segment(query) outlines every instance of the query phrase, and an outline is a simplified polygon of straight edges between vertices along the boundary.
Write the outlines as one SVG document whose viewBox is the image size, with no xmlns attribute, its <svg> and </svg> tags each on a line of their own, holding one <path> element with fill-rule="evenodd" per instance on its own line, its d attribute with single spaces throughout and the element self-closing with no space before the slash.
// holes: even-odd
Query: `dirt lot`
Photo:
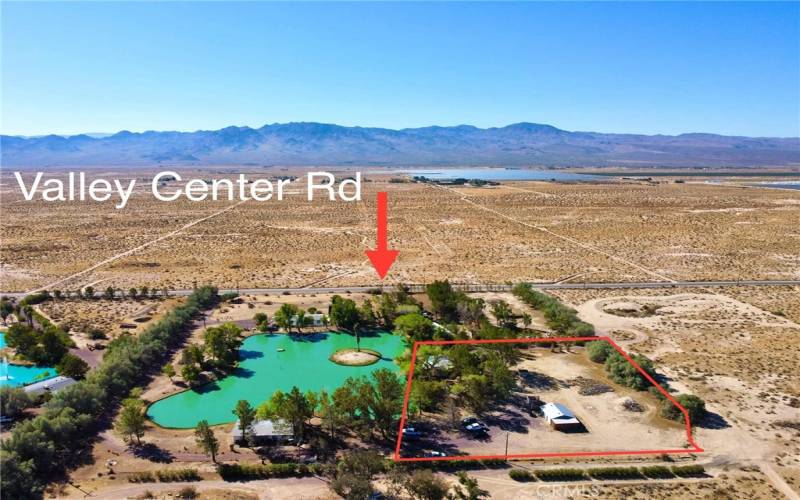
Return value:
<svg viewBox="0 0 800 500">
<path fill-rule="evenodd" d="M 593 451 L 660 449 L 680 449 L 688 445 L 683 424 L 664 420 L 657 415 L 657 400 L 651 395 L 621 387 L 608 379 L 600 365 L 589 361 L 582 349 L 577 348 L 570 352 L 555 353 L 546 348 L 525 349 L 525 358 L 514 369 L 526 369 L 530 373 L 519 376 L 515 402 L 495 411 L 491 411 L 482 417 L 490 429 L 487 436 L 477 438 L 452 427 L 450 416 L 442 414 L 414 416 L 412 426 L 419 420 L 424 428 L 433 429 L 433 433 L 416 443 L 410 440 L 404 443 L 405 451 L 400 456 L 413 456 L 427 447 L 453 455 L 459 454 L 480 455 L 505 455 L 506 439 L 509 455 Z M 531 415 L 523 403 L 525 396 L 538 396 L 542 401 L 561 403 L 574 412 L 588 432 L 562 432 L 551 429 L 540 415 Z M 592 395 L 579 395 L 580 388 L 574 380 L 579 377 L 607 385 L 610 392 Z M 643 412 L 632 412 L 624 409 L 621 404 L 630 398 L 643 406 Z"/>
<path fill-rule="evenodd" d="M 764 464 L 772 468 L 796 490 L 800 490 L 800 437 L 798 413 L 800 406 L 800 325 L 792 319 L 800 304 L 800 292 L 792 288 L 760 289 L 753 287 L 733 287 L 724 289 L 690 290 L 680 293 L 664 290 L 560 291 L 556 294 L 577 308 L 582 318 L 593 323 L 600 334 L 609 335 L 629 350 L 642 353 L 655 360 L 658 370 L 670 377 L 672 386 L 704 397 L 712 416 L 697 429 L 697 438 L 708 454 L 721 464 L 731 462 Z M 640 310 L 648 304 L 653 312 L 637 317 L 621 311 Z M 787 312 L 785 316 L 771 313 L 779 306 Z"/>
<path fill-rule="evenodd" d="M 190 288 L 196 283 L 213 283 L 223 287 L 267 287 L 375 284 L 378 280 L 362 251 L 375 244 L 375 192 L 389 191 L 389 243 L 402 251 L 388 281 L 425 282 L 440 278 L 466 282 L 593 280 L 793 278 L 800 277 L 800 236 L 796 222 L 800 214 L 800 192 L 701 183 L 655 184 L 614 182 L 578 184 L 518 182 L 496 187 L 447 189 L 417 184 L 387 183 L 388 176 L 368 175 L 363 187 L 363 201 L 354 204 L 324 201 L 306 202 L 304 196 L 288 196 L 283 202 L 158 202 L 144 190 L 134 193 L 127 209 L 115 210 L 110 203 L 64 203 L 24 202 L 13 178 L 6 173 L 0 177 L 4 216 L 0 224 L 3 237 L 3 254 L 0 278 L 4 292 L 42 287 L 71 289 L 102 280 L 103 286 Z M 208 169 L 195 174 L 208 177 L 228 176 L 223 169 Z M 252 173 L 260 176 L 290 173 L 275 168 Z M 131 173 L 96 172 L 101 176 L 131 177 Z M 136 171 L 138 179 L 151 174 Z"/>
</svg>

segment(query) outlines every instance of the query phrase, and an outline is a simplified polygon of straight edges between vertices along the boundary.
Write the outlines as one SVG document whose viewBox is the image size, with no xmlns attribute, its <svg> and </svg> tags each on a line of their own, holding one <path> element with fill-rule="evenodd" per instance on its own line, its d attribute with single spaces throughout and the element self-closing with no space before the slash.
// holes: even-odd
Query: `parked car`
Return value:
<svg viewBox="0 0 800 500">
<path fill-rule="evenodd" d="M 440 457 L 447 457 L 447 454 L 443 452 L 434 450 L 429 450 L 431 451 L 424 451 L 423 456 L 427 458 Z"/>
<path fill-rule="evenodd" d="M 489 429 L 488 426 L 473 416 L 462 419 L 462 425 L 463 429 L 469 432 L 474 433 L 481 433 L 488 432 Z"/>
<path fill-rule="evenodd" d="M 422 432 L 412 427 L 405 427 L 402 432 L 404 438 L 413 439 L 418 438 L 422 436 Z"/>
</svg>

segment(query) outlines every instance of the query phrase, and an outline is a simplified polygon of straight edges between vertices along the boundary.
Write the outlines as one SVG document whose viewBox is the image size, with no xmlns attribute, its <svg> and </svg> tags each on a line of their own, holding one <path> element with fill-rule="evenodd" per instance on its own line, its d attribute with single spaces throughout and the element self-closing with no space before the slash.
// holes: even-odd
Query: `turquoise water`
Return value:
<svg viewBox="0 0 800 500">
<path fill-rule="evenodd" d="M 0 360 L 0 386 L 13 386 L 13 387 L 25 385 L 38 381 L 54 377 L 58 374 L 54 367 L 26 366 L 10 364 L 4 360 Z M 3 332 L 0 332 L 0 349 L 6 346 Z"/>
<path fill-rule="evenodd" d="M 454 168 L 450 169 L 417 169 L 400 171 L 413 176 L 422 176 L 436 180 L 440 180 L 460 178 L 469 179 L 478 179 L 492 181 L 510 180 L 573 181 L 590 181 L 598 178 L 589 174 L 581 174 L 552 170 L 513 169 L 509 168 Z"/>
<path fill-rule="evenodd" d="M 170 396 L 151 405 L 148 409 L 148 416 L 160 426 L 174 428 L 192 428 L 201 420 L 206 419 L 211 425 L 234 422 L 235 418 L 232 411 L 239 399 L 246 399 L 255 407 L 270 397 L 277 390 L 288 392 L 295 385 L 304 392 L 326 389 L 330 394 L 349 377 L 368 376 L 377 369 L 386 368 L 399 373 L 399 368 L 392 360 L 406 348 L 401 337 L 386 333 L 361 337 L 361 347 L 382 352 L 383 359 L 371 365 L 361 367 L 341 366 L 330 361 L 328 356 L 341 348 L 355 348 L 355 338 L 348 334 L 322 333 L 297 336 L 281 334 L 270 334 L 251 336 L 245 340 L 240 351 L 240 362 L 237 370 L 222 380 Z"/>
</svg>

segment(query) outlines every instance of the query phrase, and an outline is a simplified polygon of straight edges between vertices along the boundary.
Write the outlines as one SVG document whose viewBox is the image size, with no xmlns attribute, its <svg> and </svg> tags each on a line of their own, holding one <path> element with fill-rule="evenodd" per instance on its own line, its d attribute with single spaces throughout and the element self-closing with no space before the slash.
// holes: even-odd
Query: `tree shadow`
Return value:
<svg viewBox="0 0 800 500">
<path fill-rule="evenodd" d="M 245 360 L 263 358 L 264 354 L 259 351 L 239 349 L 239 360 Z"/>
<path fill-rule="evenodd" d="M 717 413 L 709 411 L 706 412 L 705 416 L 698 422 L 692 424 L 702 428 L 717 430 L 721 429 L 730 428 L 731 426 L 725 419 L 724 417 Z"/>
<path fill-rule="evenodd" d="M 316 332 L 314 333 L 290 333 L 288 334 L 291 340 L 299 342 L 310 342 L 314 343 L 326 340 L 328 337 L 327 333 Z"/>
<path fill-rule="evenodd" d="M 561 382 L 555 378 L 544 374 L 532 371 L 520 372 L 520 379 L 524 386 L 539 390 L 553 390 L 558 388 L 561 386 Z"/>
<path fill-rule="evenodd" d="M 152 462 L 161 463 L 172 463 L 175 457 L 171 452 L 160 447 L 152 443 L 144 443 L 140 445 L 133 444 L 128 446 L 129 451 L 136 457 L 148 460 Z"/>
</svg>

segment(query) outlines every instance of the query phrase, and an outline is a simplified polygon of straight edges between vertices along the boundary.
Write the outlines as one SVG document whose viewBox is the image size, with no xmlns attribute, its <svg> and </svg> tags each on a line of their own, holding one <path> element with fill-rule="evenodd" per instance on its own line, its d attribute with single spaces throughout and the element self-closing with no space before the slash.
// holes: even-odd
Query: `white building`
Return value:
<svg viewBox="0 0 800 500">
<path fill-rule="evenodd" d="M 275 441 L 285 441 L 293 437 L 291 425 L 282 419 L 274 420 L 256 420 L 250 427 L 250 435 L 254 438 L 256 442 Z M 232 431 L 232 436 L 235 442 L 242 442 L 243 436 L 238 419 Z"/>
<path fill-rule="evenodd" d="M 325 315 L 321 313 L 314 313 L 312 314 L 306 313 L 304 317 L 306 324 L 300 326 L 324 326 L 323 320 Z M 294 315 L 291 319 L 291 326 L 297 326 L 298 316 Z"/>
<path fill-rule="evenodd" d="M 46 392 L 55 393 L 78 382 L 70 377 L 60 376 L 56 376 L 56 377 L 28 385 L 23 388 L 25 392 L 31 395 L 38 395 Z"/>
<path fill-rule="evenodd" d="M 566 407 L 559 403 L 546 403 L 540 407 L 546 422 L 553 428 L 559 430 L 578 430 L 583 428 L 583 425 L 577 417 Z"/>
</svg>

